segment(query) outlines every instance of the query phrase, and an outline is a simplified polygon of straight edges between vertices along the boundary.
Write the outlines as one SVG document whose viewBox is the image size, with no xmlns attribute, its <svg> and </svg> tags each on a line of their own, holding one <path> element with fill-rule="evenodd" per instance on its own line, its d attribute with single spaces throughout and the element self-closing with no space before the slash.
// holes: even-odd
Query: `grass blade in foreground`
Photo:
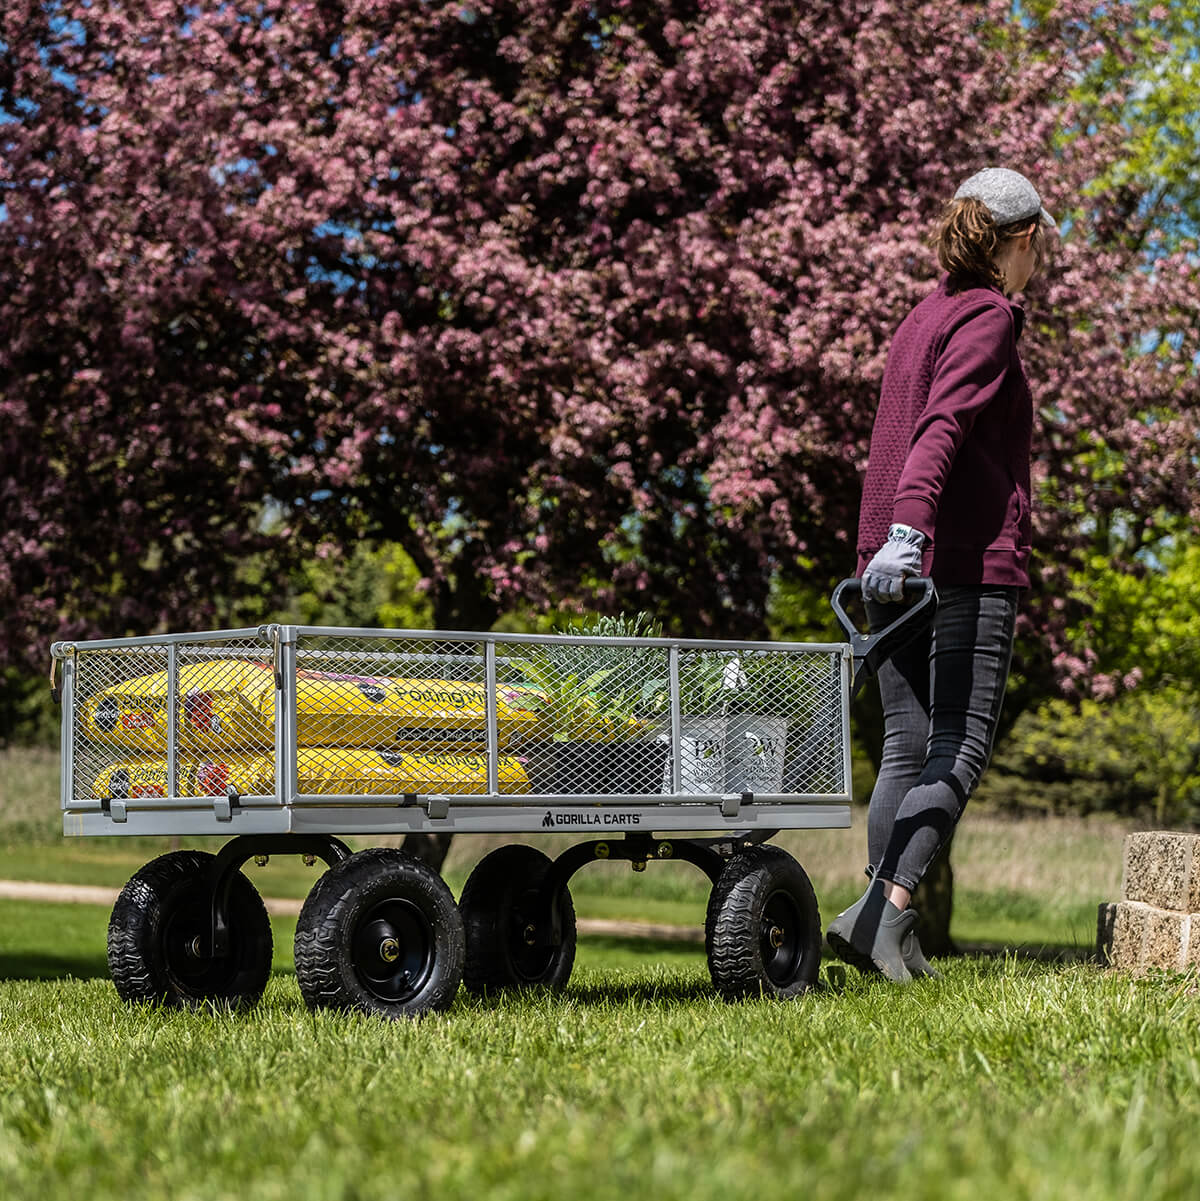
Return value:
<svg viewBox="0 0 1200 1201">
<path fill-rule="evenodd" d="M 105 979 L 0 983 L 0 1194 L 13 1197 L 376 1198 L 685 1198 L 690 1201 L 794 1195 L 832 1201 L 888 1192 L 902 1196 L 1100 1201 L 1191 1196 L 1200 1182 L 1199 1001 L 1188 981 L 1134 983 L 1087 966 L 1056 967 L 1014 959 L 949 961 L 944 981 L 898 990 L 850 973 L 843 991 L 818 990 L 790 1003 L 717 1001 L 698 953 L 678 951 L 670 964 L 616 968 L 584 938 L 576 977 L 564 998 L 526 997 L 480 1005 L 463 992 L 448 1012 L 405 1024 L 306 1011 L 293 978 L 276 973 L 253 1015 L 177 1012 L 124 1007 Z"/>
</svg>

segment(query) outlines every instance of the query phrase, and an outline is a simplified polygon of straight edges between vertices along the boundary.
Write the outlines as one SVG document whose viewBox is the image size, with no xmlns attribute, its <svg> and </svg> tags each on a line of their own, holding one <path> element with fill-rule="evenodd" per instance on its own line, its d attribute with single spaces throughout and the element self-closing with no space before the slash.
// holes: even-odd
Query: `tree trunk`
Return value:
<svg viewBox="0 0 1200 1201">
<path fill-rule="evenodd" d="M 923 952 L 930 955 L 954 954 L 957 950 L 950 936 L 953 896 L 953 871 L 950 859 L 953 837 L 939 851 L 913 895 L 912 905 L 919 915 L 917 932 Z"/>
<path fill-rule="evenodd" d="M 414 833 L 406 835 L 401 845 L 401 849 L 411 854 L 436 871 L 440 872 L 448 853 L 452 838 L 452 834 L 439 834 Z"/>
<path fill-rule="evenodd" d="M 443 580 L 433 592 L 434 624 L 436 629 L 489 630 L 496 619 L 498 611 L 494 600 L 483 587 L 474 582 L 476 574 L 470 564 L 459 564 L 455 574 L 455 583 Z M 413 833 L 406 836 L 401 844 L 402 849 L 414 855 L 428 866 L 440 872 L 450 850 L 452 834 Z M 472 587 L 463 587 L 457 582 L 463 579 L 472 580 Z"/>
</svg>

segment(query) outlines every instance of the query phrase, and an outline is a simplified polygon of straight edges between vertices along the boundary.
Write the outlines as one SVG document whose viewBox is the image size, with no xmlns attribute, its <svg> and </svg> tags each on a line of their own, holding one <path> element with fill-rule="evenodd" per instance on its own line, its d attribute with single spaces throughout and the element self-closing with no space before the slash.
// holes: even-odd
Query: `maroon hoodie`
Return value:
<svg viewBox="0 0 1200 1201">
<path fill-rule="evenodd" d="M 952 292 L 945 277 L 936 290 L 913 309 L 899 327 L 889 351 L 871 441 L 858 530 L 858 575 L 885 541 L 893 521 L 921 530 L 928 537 L 922 569 L 942 585 L 1027 585 L 1031 535 L 1030 498 L 1032 399 L 1016 347 L 1025 313 L 994 288 L 978 287 Z"/>
</svg>

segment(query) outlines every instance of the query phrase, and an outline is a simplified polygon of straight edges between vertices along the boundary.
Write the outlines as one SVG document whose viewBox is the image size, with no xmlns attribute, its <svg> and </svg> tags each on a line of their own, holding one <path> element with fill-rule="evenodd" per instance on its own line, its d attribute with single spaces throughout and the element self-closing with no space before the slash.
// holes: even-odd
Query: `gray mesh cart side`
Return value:
<svg viewBox="0 0 1200 1201">
<path fill-rule="evenodd" d="M 687 860 L 713 882 L 706 924 L 708 960 L 721 995 L 795 996 L 814 982 L 822 937 L 816 897 L 800 864 L 766 840 L 780 830 L 850 825 L 849 705 L 855 680 L 896 632 L 933 601 L 931 586 L 888 632 L 859 635 L 839 604 L 848 581 L 833 598 L 850 642 L 813 644 L 277 626 L 54 644 L 62 707 L 62 808 L 65 834 L 211 836 L 226 840 L 217 853 L 173 851 L 144 866 L 121 892 L 109 928 L 109 962 L 121 996 L 177 1004 L 253 1004 L 271 970 L 271 934 L 263 903 L 241 868 L 252 857 L 295 852 L 328 865 L 304 904 L 296 935 L 296 972 L 307 1003 L 403 1017 L 447 1006 L 463 981 L 473 992 L 566 985 L 575 954 L 575 922 L 568 884 L 575 871 L 596 860 Z M 402 850 L 378 847 L 352 854 L 341 836 L 484 833 L 583 835 L 554 860 L 526 843 L 502 846 L 477 864 L 457 904 L 437 873 Z"/>
</svg>

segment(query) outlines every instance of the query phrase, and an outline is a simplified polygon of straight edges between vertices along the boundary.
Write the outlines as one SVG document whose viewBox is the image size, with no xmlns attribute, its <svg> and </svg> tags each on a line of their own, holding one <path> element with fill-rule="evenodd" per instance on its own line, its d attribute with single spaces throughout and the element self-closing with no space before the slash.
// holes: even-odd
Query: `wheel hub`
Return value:
<svg viewBox="0 0 1200 1201">
<path fill-rule="evenodd" d="M 428 921 L 416 906 L 400 898 L 392 898 L 381 902 L 372 908 L 358 928 L 353 941 L 353 958 L 360 981 L 375 996 L 390 1003 L 405 1001 L 419 991 L 433 967 L 433 938 Z"/>
<path fill-rule="evenodd" d="M 802 928 L 798 906 L 794 897 L 784 890 L 777 890 L 767 900 L 762 912 L 760 931 L 760 946 L 764 970 L 768 978 L 776 985 L 786 985 L 792 980 L 802 961 L 804 952 L 799 932 Z"/>
<path fill-rule="evenodd" d="M 237 926 L 231 927 L 228 954 L 214 955 L 211 939 L 211 911 L 206 899 L 185 897 L 179 907 L 168 913 L 162 927 L 162 951 L 165 968 L 176 989 L 190 997 L 218 997 L 239 972 L 240 938 Z"/>
</svg>

